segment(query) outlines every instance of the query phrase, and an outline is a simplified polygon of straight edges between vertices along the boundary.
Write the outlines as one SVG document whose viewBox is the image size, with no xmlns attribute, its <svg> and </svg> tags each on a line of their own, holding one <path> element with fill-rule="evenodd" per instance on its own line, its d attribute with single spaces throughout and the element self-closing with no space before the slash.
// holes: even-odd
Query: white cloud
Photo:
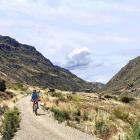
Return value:
<svg viewBox="0 0 140 140">
<path fill-rule="evenodd" d="M 111 0 L 66 0 L 0 0 L 0 33 L 13 37 L 20 41 L 20 42 L 33 45 L 48 58 L 57 64 L 65 66 L 70 69 L 74 69 L 73 71 L 81 77 L 88 80 L 93 81 L 99 80 L 103 81 L 107 80 L 123 66 L 119 64 L 122 59 L 124 65 L 130 58 L 136 57 L 140 52 L 139 51 L 140 42 L 139 41 L 139 34 L 140 30 L 139 26 L 140 22 L 139 18 L 140 8 L 140 2 L 137 0 L 125 0 L 121 1 Z M 108 62 L 108 66 L 103 66 L 104 62 Z M 124 54 L 125 59 L 119 56 L 120 54 Z M 114 64 L 113 69 L 109 69 L 112 67 L 112 61 Z M 117 69 L 116 67 L 116 63 L 118 63 Z M 64 57 L 67 55 L 67 58 Z M 84 67 L 84 69 L 80 70 Z M 85 47 L 82 46 L 89 46 Z"/>
<path fill-rule="evenodd" d="M 89 65 L 91 61 L 90 54 L 91 56 L 91 51 L 86 47 L 82 47 L 84 48 L 79 48 L 72 51 L 67 57 L 65 67 L 69 69 L 77 69 L 83 67 L 85 67 Z"/>
</svg>

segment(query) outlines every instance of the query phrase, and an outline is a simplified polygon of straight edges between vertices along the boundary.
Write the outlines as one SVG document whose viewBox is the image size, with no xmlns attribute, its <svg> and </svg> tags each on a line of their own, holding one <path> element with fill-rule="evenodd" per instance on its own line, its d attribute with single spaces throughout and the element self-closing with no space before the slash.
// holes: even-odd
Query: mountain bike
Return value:
<svg viewBox="0 0 140 140">
<path fill-rule="evenodd" d="M 38 111 L 37 113 L 38 107 L 38 101 L 34 101 L 33 104 L 33 110 L 36 116 L 38 115 Z"/>
</svg>

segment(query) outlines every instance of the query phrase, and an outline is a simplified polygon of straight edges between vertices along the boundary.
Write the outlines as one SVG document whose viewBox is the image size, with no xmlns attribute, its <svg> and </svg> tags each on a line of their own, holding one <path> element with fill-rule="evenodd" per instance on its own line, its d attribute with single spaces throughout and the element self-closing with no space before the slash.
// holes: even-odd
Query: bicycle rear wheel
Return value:
<svg viewBox="0 0 140 140">
<path fill-rule="evenodd" d="M 37 111 L 38 107 L 36 103 L 34 105 L 34 110 L 36 117 L 37 115 Z"/>
</svg>

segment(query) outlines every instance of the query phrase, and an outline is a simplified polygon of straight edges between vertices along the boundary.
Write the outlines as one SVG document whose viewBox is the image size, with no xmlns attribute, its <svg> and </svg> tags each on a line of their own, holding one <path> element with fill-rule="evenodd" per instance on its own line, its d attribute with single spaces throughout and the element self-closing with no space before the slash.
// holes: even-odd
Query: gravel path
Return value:
<svg viewBox="0 0 140 140">
<path fill-rule="evenodd" d="M 86 134 L 73 128 L 63 125 L 65 124 L 60 124 L 51 117 L 49 117 L 49 114 L 40 109 L 38 113 L 40 114 L 39 116 L 35 116 L 32 111 L 32 105 L 30 101 L 30 97 L 26 97 L 17 102 L 17 107 L 20 109 L 22 118 L 19 131 L 16 134 L 14 138 L 14 140 L 98 140 L 92 136 Z"/>
</svg>

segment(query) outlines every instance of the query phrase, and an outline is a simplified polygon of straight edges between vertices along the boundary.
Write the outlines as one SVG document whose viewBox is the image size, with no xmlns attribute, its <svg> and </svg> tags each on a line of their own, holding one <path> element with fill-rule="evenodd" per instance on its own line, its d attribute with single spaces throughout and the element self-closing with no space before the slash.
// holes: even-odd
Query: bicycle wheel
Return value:
<svg viewBox="0 0 140 140">
<path fill-rule="evenodd" d="M 36 103 L 34 105 L 34 109 L 35 115 L 37 115 L 37 111 L 38 107 Z"/>
</svg>

